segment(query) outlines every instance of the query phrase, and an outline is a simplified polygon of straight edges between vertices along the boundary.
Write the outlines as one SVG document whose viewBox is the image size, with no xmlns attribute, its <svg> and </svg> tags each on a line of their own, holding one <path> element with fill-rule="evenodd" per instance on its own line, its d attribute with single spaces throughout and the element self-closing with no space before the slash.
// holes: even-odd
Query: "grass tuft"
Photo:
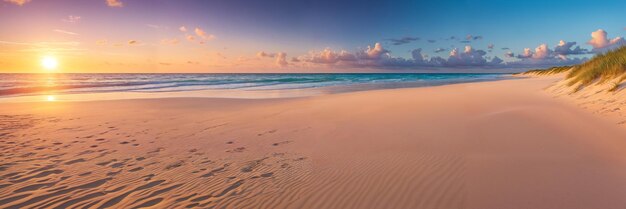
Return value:
<svg viewBox="0 0 626 209">
<path fill-rule="evenodd" d="M 622 81 L 625 77 L 626 69 L 626 47 L 621 47 L 621 48 L 602 54 L 596 56 L 590 60 L 582 64 L 576 66 L 571 70 L 565 78 L 569 79 L 568 85 L 571 86 L 578 84 L 579 85 L 586 86 L 595 83 L 603 83 L 618 78 Z"/>
</svg>

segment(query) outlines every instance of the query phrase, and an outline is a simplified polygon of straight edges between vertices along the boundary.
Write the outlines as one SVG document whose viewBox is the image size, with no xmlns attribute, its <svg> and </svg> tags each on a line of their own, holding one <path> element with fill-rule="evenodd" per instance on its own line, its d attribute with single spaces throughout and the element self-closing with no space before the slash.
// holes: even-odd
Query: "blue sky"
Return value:
<svg viewBox="0 0 626 209">
<path fill-rule="evenodd" d="M 233 60 L 266 58 L 267 65 L 259 68 L 287 67 L 296 68 L 306 67 L 302 63 L 322 64 L 326 68 L 357 67 L 418 69 L 422 67 L 467 67 L 464 63 L 469 62 L 468 66 L 481 67 L 486 64 L 493 68 L 527 67 L 571 64 L 584 60 L 562 61 L 557 60 L 591 57 L 597 50 L 586 42 L 590 40 L 592 32 L 601 29 L 608 33 L 607 42 L 616 37 L 626 35 L 626 13 L 622 11 L 626 6 L 626 1 L 542 1 L 536 0 L 514 1 L 482 0 L 432 1 L 417 1 L 397 0 L 393 1 L 321 0 L 310 1 L 278 0 L 265 1 L 251 0 L 152 0 L 2 0 L 0 7 L 0 22 L 4 27 L 0 31 L 0 41 L 7 43 L 77 41 L 87 50 L 95 50 L 88 45 L 104 41 L 137 39 L 145 49 L 135 49 L 140 53 L 155 51 L 175 51 L 179 54 L 189 53 L 189 59 L 202 64 L 203 57 L 190 56 L 200 49 L 232 60 L 222 63 L 212 61 L 208 64 L 225 68 L 244 65 Z M 194 32 L 181 33 L 178 29 L 183 26 L 201 29 L 212 36 L 211 40 L 202 41 L 202 48 L 180 47 L 171 50 L 157 44 L 166 39 L 180 41 Z M 553 50 L 560 40 L 578 43 L 571 48 L 578 46 L 587 52 L 559 54 L 551 52 L 547 57 L 533 56 L 538 59 L 549 59 L 553 61 L 526 61 L 520 56 L 527 47 L 536 55 L 535 47 L 546 43 L 548 51 Z M 431 62 L 434 56 L 448 60 L 455 47 L 460 54 L 457 61 L 446 64 Z M 81 23 L 69 25 L 60 20 L 69 16 L 81 16 Z M 78 34 L 71 37 L 41 34 L 59 30 Z M 366 56 L 369 45 L 373 49 L 376 43 L 380 43 L 379 53 Z M 336 58 L 332 60 L 318 59 L 328 47 L 327 54 Z M 616 40 L 615 44 L 605 44 L 598 48 L 621 45 L 624 40 Z M 171 64 L 186 62 L 183 57 L 177 60 L 164 60 Z M 415 49 L 421 49 L 419 56 L 425 60 L 414 60 Z M 410 40 L 406 43 L 394 45 L 394 41 L 403 38 Z M 342 50 L 349 56 L 345 59 L 337 58 Z M 502 61 L 489 64 L 495 56 Z M 500 65 L 515 62 L 523 64 Z M 155 26 L 152 31 L 146 25 Z M 504 56 L 509 51 L 513 56 Z M 111 5 L 109 1 L 120 4 Z M 492 43 L 493 49 L 487 48 Z"/>
</svg>

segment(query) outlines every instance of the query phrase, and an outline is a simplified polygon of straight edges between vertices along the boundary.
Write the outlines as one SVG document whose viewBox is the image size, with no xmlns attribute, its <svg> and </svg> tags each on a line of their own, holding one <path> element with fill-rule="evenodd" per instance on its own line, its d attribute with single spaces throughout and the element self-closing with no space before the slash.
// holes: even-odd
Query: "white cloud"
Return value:
<svg viewBox="0 0 626 209">
<path fill-rule="evenodd" d="M 593 52 L 605 52 L 605 51 L 614 49 L 623 45 L 626 45 L 626 41 L 621 37 L 617 37 L 610 40 L 607 36 L 607 32 L 601 29 L 599 29 L 596 31 L 591 33 L 591 37 L 593 37 L 586 43 L 593 47 Z"/>
<path fill-rule="evenodd" d="M 187 28 L 184 26 L 182 26 L 178 29 L 182 32 L 187 32 Z"/>
<path fill-rule="evenodd" d="M 535 59 L 545 59 L 550 57 L 551 55 L 551 50 L 549 49 L 547 44 L 542 44 L 535 48 L 535 52 L 532 57 Z"/>
<path fill-rule="evenodd" d="M 374 60 L 379 59 L 385 54 L 389 52 L 388 50 L 384 49 L 380 43 L 375 43 L 374 47 L 368 46 L 367 50 L 362 53 L 360 53 L 360 57 L 366 59 L 370 59 Z"/>
</svg>

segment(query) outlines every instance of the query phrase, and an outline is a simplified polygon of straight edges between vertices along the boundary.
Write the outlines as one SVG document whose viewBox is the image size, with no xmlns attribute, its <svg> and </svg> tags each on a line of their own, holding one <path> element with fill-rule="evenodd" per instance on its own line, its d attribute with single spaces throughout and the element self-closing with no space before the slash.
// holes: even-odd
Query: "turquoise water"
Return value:
<svg viewBox="0 0 626 209">
<path fill-rule="evenodd" d="M 441 85 L 459 83 L 495 80 L 508 78 L 510 74 L 481 74 L 459 73 L 388 73 L 384 74 L 378 73 L 346 73 L 342 74 L 0 74 L 0 96 L 7 97 L 26 95 L 88 93 L 109 92 L 141 92 L 145 93 L 158 92 L 174 92 L 208 90 L 230 90 L 253 91 L 311 89 L 327 88 L 332 89 L 344 89 L 336 91 L 355 91 L 365 89 L 394 88 Z"/>
</svg>

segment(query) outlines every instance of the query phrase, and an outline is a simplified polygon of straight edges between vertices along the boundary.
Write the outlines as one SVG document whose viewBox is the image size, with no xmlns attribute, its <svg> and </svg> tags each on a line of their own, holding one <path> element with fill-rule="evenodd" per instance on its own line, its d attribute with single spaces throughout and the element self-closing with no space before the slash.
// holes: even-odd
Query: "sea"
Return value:
<svg viewBox="0 0 626 209">
<path fill-rule="evenodd" d="M 489 81 L 512 78 L 511 74 L 495 73 L 311 73 L 307 74 L 301 73 L 254 73 L 220 74 L 211 73 L 197 74 L 135 74 L 131 73 L 117 74 L 64 73 L 50 74 L 18 74 L 6 73 L 0 75 L 0 102 L 25 101 L 97 100 L 102 99 L 152 98 L 167 97 L 204 97 L 227 98 L 269 98 L 296 97 L 379 89 L 419 87 L 443 85 L 472 82 Z"/>
</svg>

